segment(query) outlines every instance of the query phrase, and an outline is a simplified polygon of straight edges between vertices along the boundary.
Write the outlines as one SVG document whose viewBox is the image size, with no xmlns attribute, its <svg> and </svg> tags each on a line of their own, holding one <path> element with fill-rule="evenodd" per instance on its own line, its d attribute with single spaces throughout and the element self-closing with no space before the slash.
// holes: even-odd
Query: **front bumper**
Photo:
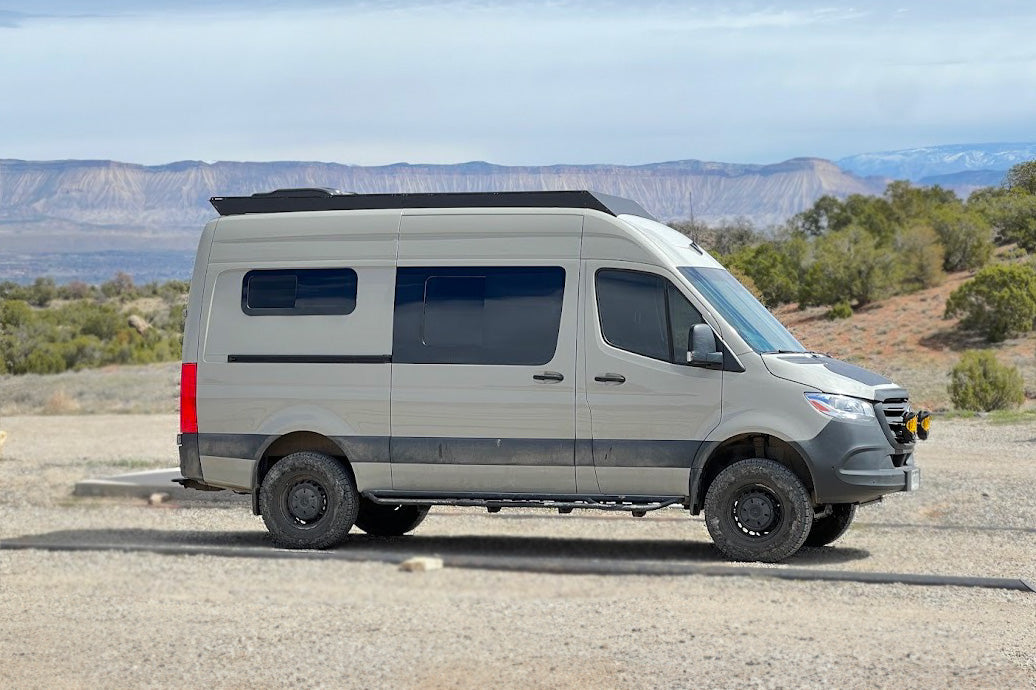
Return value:
<svg viewBox="0 0 1036 690">
<path fill-rule="evenodd" d="M 859 503 L 871 501 L 889 493 L 916 490 L 920 482 L 920 473 L 913 460 L 914 443 L 892 445 L 879 423 L 863 424 L 831 420 L 815 438 L 794 445 L 810 466 L 814 484 L 815 499 L 818 504 L 833 503 Z"/>
<path fill-rule="evenodd" d="M 876 497 L 888 493 L 918 490 L 920 483 L 920 469 L 912 466 L 890 469 L 851 470 L 845 469 L 837 470 L 838 478 L 842 484 L 853 487 L 858 491 L 878 492 Z M 837 503 L 850 502 L 843 500 L 825 499 L 818 502 L 825 503 Z"/>
</svg>

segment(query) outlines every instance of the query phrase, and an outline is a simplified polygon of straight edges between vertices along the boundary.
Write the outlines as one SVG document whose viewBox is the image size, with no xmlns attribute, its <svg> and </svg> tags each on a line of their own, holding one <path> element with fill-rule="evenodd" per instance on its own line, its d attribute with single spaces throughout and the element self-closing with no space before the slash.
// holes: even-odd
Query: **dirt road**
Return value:
<svg viewBox="0 0 1036 690">
<path fill-rule="evenodd" d="M 557 687 L 592 684 L 604 687 L 993 686 L 1036 687 L 1036 594 L 967 588 L 782 581 L 758 577 L 584 576 L 454 569 L 420 573 L 400 573 L 393 563 L 163 555 L 148 553 L 0 551 L 0 687 L 171 686 L 265 687 L 286 685 L 440 687 L 504 686 Z M 1036 578 L 1036 424 L 942 423 L 919 453 L 923 491 L 861 509 L 857 524 L 833 547 L 805 550 L 780 568 Z M 262 522 L 240 504 L 147 506 L 144 501 L 72 498 L 71 487 L 78 479 L 175 464 L 174 416 L 5 417 L 1 426 L 11 434 L 0 458 L 0 540 L 63 532 L 82 543 L 129 537 L 167 543 L 266 547 Z M 416 553 L 519 554 L 536 558 L 577 555 L 606 562 L 618 558 L 723 565 L 701 522 L 673 509 L 640 519 L 584 512 L 562 517 L 534 511 L 488 515 L 472 510 L 435 510 L 414 537 L 391 541 L 391 546 Z M 358 534 L 347 550 L 385 543 Z"/>
</svg>

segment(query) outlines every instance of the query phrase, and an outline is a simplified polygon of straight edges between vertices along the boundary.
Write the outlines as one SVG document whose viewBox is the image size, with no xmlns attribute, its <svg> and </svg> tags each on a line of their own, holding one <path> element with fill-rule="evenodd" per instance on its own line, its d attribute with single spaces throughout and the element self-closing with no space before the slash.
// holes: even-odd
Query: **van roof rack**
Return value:
<svg viewBox="0 0 1036 690">
<path fill-rule="evenodd" d="M 572 208 L 597 210 L 612 215 L 628 214 L 654 219 L 639 203 L 625 198 L 585 190 L 573 191 L 472 192 L 448 193 L 356 194 L 322 188 L 305 188 L 301 189 L 283 189 L 246 196 L 215 196 L 209 201 L 221 216 L 309 211 L 420 208 Z"/>
</svg>

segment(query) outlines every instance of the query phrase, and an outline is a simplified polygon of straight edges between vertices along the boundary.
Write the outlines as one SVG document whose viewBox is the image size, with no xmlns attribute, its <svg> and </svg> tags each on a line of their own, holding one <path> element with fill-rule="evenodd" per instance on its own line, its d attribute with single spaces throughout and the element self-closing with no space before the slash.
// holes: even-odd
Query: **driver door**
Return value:
<svg viewBox="0 0 1036 690">
<path fill-rule="evenodd" d="M 686 362 L 689 330 L 694 323 L 705 323 L 700 313 L 666 272 L 654 266 L 588 260 L 584 266 L 588 344 L 585 350 L 586 402 L 590 410 L 593 462 L 600 491 L 608 495 L 686 495 L 689 489 L 690 471 L 696 453 L 709 432 L 718 425 L 721 415 L 723 371 L 689 366 Z"/>
</svg>

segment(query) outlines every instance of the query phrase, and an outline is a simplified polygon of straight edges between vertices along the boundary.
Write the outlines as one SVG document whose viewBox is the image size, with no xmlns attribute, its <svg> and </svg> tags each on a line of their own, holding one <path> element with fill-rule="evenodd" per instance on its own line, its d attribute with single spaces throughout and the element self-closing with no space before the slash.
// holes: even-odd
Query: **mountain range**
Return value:
<svg viewBox="0 0 1036 690">
<path fill-rule="evenodd" d="M 922 184 L 938 184 L 942 182 L 968 180 L 979 181 L 996 180 L 988 184 L 998 184 L 1003 177 L 1002 172 L 1016 164 L 1036 159 L 1036 143 L 989 143 L 985 144 L 964 144 L 924 147 L 892 151 L 858 154 L 837 160 L 836 164 L 844 170 L 863 176 L 876 176 L 897 179 L 905 179 Z"/>
<path fill-rule="evenodd" d="M 51 247 L 78 247 L 87 242 L 94 248 L 124 249 L 158 245 L 172 247 L 194 242 L 201 225 L 215 214 L 207 199 L 214 195 L 239 195 L 288 187 L 327 187 L 360 193 L 588 189 L 635 199 L 660 219 L 696 218 L 711 222 L 743 215 L 758 224 L 776 223 L 807 207 L 822 194 L 880 193 L 884 182 L 848 174 L 826 159 L 800 158 L 772 165 L 753 165 L 683 161 L 634 166 L 604 165 L 569 165 L 514 167 L 478 162 L 450 165 L 394 165 L 369 167 L 313 162 L 180 162 L 152 167 L 109 161 L 42 161 L 0 160 L 0 247 L 26 249 L 45 243 Z"/>
<path fill-rule="evenodd" d="M 998 184 L 1007 168 L 1021 161 L 1036 159 L 1036 143 L 941 146 L 855 155 L 834 162 L 817 158 L 797 158 L 770 165 L 725 163 L 685 160 L 632 166 L 602 165 L 503 166 L 484 163 L 360 166 L 318 162 L 218 162 L 182 161 L 163 165 L 149 166 L 103 160 L 34 161 L 0 159 L 0 260 L 0 280 L 16 254 L 193 250 L 202 224 L 216 214 L 208 202 L 209 196 L 241 195 L 287 187 L 329 187 L 358 193 L 586 189 L 633 198 L 662 220 L 695 218 L 709 223 L 743 217 L 760 226 L 775 224 L 808 207 L 821 195 L 880 194 L 890 179 L 909 179 L 920 184 L 942 184 L 964 196 L 976 187 Z"/>
</svg>

